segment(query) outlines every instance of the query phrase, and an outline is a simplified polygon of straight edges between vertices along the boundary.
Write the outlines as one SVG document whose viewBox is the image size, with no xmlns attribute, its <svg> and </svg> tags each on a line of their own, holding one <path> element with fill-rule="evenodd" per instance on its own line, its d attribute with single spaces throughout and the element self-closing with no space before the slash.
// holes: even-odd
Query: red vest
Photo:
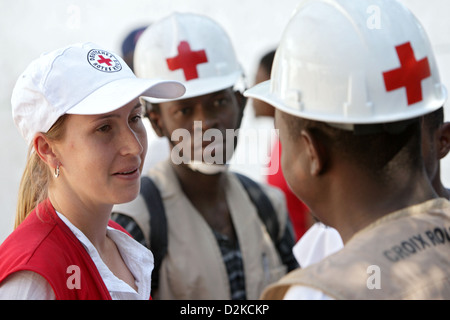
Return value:
<svg viewBox="0 0 450 320">
<path fill-rule="evenodd" d="M 49 199 L 47 199 L 37 206 L 18 227 L 9 236 L 0 247 L 0 283 L 9 275 L 17 271 L 26 270 L 36 272 L 46 279 L 53 289 L 57 300 L 111 300 L 111 297 L 92 259 L 82 244 L 61 219 L 57 215 Z M 74 288 L 73 276 L 79 276 L 80 289 Z M 125 232 L 116 222 L 110 221 L 109 226 Z"/>
</svg>

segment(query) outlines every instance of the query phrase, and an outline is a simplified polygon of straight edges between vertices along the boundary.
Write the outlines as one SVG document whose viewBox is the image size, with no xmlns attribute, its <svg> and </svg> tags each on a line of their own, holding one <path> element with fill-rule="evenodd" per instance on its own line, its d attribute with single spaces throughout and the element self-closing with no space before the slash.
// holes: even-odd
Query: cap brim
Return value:
<svg viewBox="0 0 450 320">
<path fill-rule="evenodd" d="M 181 97 L 185 93 L 186 89 L 180 82 L 174 81 L 154 79 L 127 78 L 111 82 L 98 89 L 71 108 L 65 112 L 71 114 L 91 115 L 108 113 L 120 108 L 135 99 L 141 96 L 146 96 L 163 99 L 172 99 Z"/>
<path fill-rule="evenodd" d="M 241 71 L 237 71 L 225 76 L 211 77 L 210 78 L 198 79 L 185 82 L 182 84 L 186 87 L 186 91 L 184 95 L 179 97 L 173 98 L 162 98 L 147 96 L 141 97 L 146 101 L 153 103 L 159 103 L 195 97 L 208 94 L 229 88 L 234 86 L 242 75 Z"/>
</svg>

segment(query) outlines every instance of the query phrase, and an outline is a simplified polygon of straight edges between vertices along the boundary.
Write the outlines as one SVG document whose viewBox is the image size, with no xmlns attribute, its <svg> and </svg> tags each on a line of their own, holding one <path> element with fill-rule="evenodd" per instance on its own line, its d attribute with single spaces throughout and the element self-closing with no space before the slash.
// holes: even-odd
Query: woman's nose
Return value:
<svg viewBox="0 0 450 320">
<path fill-rule="evenodd" d="M 147 144 L 146 135 L 141 135 L 137 133 L 130 128 L 128 128 L 122 132 L 122 150 L 122 154 L 126 155 L 127 154 L 139 155 L 143 153 L 144 149 L 144 144 Z"/>
</svg>

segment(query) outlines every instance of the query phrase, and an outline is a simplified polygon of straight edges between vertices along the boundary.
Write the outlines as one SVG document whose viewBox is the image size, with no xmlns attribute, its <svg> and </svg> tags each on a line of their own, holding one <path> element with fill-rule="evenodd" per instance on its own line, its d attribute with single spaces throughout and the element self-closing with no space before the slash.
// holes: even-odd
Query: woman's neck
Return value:
<svg viewBox="0 0 450 320">
<path fill-rule="evenodd" d="M 82 232 L 97 249 L 103 248 L 106 240 L 106 231 L 113 205 L 101 204 L 87 203 L 75 195 L 68 195 L 60 188 L 56 190 L 49 189 L 49 198 L 56 211 L 63 215 L 77 228 Z"/>
</svg>

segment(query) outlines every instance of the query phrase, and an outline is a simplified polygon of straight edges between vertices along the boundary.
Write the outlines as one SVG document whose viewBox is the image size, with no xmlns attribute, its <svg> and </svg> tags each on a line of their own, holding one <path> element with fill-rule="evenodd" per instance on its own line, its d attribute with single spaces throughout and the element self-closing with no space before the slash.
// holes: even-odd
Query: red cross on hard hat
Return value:
<svg viewBox="0 0 450 320">
<path fill-rule="evenodd" d="M 430 68 L 427 56 L 420 60 L 416 61 L 410 42 L 397 46 L 396 50 L 401 64 L 400 68 L 384 72 L 383 73 L 384 80 L 387 91 L 390 91 L 405 87 L 406 91 L 407 99 L 409 105 L 422 101 L 422 94 L 421 81 L 431 76 Z"/>
<path fill-rule="evenodd" d="M 168 58 L 166 59 L 168 67 L 171 71 L 182 69 L 185 77 L 186 81 L 192 80 L 198 78 L 197 65 L 201 63 L 209 62 L 206 55 L 205 50 L 191 51 L 190 44 L 186 41 L 181 41 L 177 48 L 178 48 L 178 54 L 176 57 Z"/>
<path fill-rule="evenodd" d="M 270 80 L 246 91 L 244 95 L 266 101 L 282 111 L 305 118 L 329 123 L 341 128 L 352 130 L 354 124 L 386 123 L 415 118 L 440 108 L 444 103 L 447 97 L 446 89 L 441 82 L 435 58 L 427 36 L 421 24 L 409 10 L 397 0 L 371 0 L 370 4 L 380 15 L 377 19 L 377 25 L 369 24 L 368 1 L 338 0 L 333 1 L 319 0 L 307 0 L 300 5 L 286 27 L 276 53 Z"/>
<path fill-rule="evenodd" d="M 230 39 L 222 27 L 217 23 L 206 16 L 189 13 L 174 13 L 154 23 L 143 32 L 136 45 L 134 60 L 136 76 L 143 78 L 158 78 L 176 80 L 182 82 L 186 88 L 186 94 L 181 99 L 212 93 L 235 85 L 243 76 L 242 69 L 238 61 Z M 147 100 L 157 102 L 156 98 Z"/>
</svg>

